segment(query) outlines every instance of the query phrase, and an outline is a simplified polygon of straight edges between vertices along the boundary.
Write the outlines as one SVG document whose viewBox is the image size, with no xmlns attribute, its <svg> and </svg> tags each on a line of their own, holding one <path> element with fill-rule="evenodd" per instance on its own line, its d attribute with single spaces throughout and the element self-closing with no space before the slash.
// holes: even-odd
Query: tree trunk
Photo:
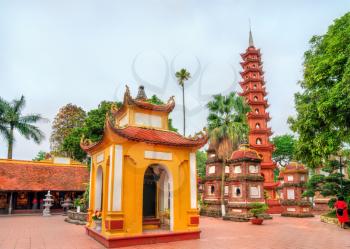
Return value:
<svg viewBox="0 0 350 249">
<path fill-rule="evenodd" d="M 185 96 L 184 87 L 184 83 L 182 86 L 183 102 L 183 134 L 185 137 L 186 133 L 186 121 L 185 106 Z"/>
<path fill-rule="evenodd" d="M 10 129 L 10 134 L 8 142 L 8 159 L 12 159 L 13 149 L 13 141 L 14 133 L 13 135 L 14 131 L 12 126 Z"/>
<path fill-rule="evenodd" d="M 222 217 L 226 215 L 225 206 L 224 196 L 225 186 L 225 160 L 223 160 L 222 164 L 221 185 L 221 209 Z"/>
</svg>

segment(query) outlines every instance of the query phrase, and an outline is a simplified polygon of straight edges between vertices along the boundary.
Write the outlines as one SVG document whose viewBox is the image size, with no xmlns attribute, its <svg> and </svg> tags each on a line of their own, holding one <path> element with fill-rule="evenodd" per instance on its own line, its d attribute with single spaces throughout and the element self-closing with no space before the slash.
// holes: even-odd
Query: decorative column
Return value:
<svg viewBox="0 0 350 249">
<path fill-rule="evenodd" d="M 222 160 L 218 158 L 217 154 L 212 144 L 210 144 L 207 151 L 206 172 L 206 176 L 203 181 L 204 182 L 203 195 L 203 204 L 200 211 L 201 215 L 215 217 L 222 217 L 221 204 L 221 191 L 222 165 Z M 229 184 L 225 183 L 225 203 L 227 202 L 228 194 L 228 185 Z M 224 170 L 225 170 L 225 179 L 229 174 L 229 166 L 227 165 Z"/>
<path fill-rule="evenodd" d="M 291 217 L 313 217 L 313 214 L 311 212 L 311 203 L 307 197 L 302 196 L 306 188 L 306 183 L 308 179 L 308 171 L 303 165 L 296 162 L 292 162 L 288 165 L 287 165 L 283 171 L 281 171 L 281 176 L 283 176 L 283 181 L 281 181 L 282 195 L 281 193 L 282 200 L 281 205 L 282 203 L 283 210 L 281 215 Z"/>
<path fill-rule="evenodd" d="M 227 181 L 229 182 L 229 195 L 227 207 L 228 213 L 223 219 L 237 221 L 248 221 L 252 216 L 249 212 L 249 204 L 256 202 L 265 203 L 264 198 L 264 187 L 263 183 L 264 179 L 261 173 L 261 159 L 256 151 L 251 149 L 248 144 L 241 144 L 239 149 L 233 152 L 230 161 L 230 175 Z"/>
</svg>

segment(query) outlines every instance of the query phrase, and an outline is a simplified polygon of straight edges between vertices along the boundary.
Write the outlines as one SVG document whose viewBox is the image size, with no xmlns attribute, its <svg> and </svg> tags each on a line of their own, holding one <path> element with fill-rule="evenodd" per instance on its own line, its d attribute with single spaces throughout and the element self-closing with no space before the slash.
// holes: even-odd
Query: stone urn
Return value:
<svg viewBox="0 0 350 249">
<path fill-rule="evenodd" d="M 95 231 L 100 232 L 102 229 L 102 219 L 96 219 L 94 220 L 95 226 Z"/>
</svg>

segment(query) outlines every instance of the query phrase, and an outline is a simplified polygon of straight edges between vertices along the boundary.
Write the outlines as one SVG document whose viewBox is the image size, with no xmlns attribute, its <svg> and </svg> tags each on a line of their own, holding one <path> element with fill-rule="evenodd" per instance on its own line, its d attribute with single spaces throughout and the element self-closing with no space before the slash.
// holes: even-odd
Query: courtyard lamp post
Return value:
<svg viewBox="0 0 350 249">
<path fill-rule="evenodd" d="M 343 161 L 346 160 L 346 157 L 343 156 L 341 151 L 339 152 L 334 156 L 333 155 L 333 159 L 334 159 L 338 162 L 339 162 L 340 179 L 340 192 L 342 196 L 343 194 Z"/>
</svg>

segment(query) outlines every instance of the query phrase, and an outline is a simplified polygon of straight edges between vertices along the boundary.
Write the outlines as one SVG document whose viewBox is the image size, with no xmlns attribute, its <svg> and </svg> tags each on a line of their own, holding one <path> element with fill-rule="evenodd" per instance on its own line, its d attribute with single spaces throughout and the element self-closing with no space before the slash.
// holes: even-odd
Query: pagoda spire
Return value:
<svg viewBox="0 0 350 249">
<path fill-rule="evenodd" d="M 253 34 L 252 36 L 251 24 L 249 19 L 249 27 L 250 25 L 249 30 L 249 47 L 254 47 Z"/>
</svg>

